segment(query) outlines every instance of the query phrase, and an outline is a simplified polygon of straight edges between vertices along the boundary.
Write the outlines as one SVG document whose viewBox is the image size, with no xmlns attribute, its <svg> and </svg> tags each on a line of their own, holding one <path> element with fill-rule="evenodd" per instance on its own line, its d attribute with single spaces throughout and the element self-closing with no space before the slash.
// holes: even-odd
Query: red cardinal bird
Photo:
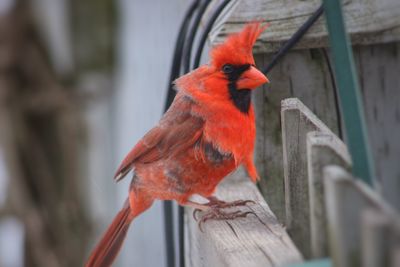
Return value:
<svg viewBox="0 0 400 267">
<path fill-rule="evenodd" d="M 176 200 L 180 205 L 193 207 L 204 212 L 203 218 L 212 219 L 232 219 L 245 214 L 221 212 L 221 208 L 243 205 L 247 201 L 238 201 L 231 203 L 220 201 L 211 196 L 219 182 L 240 165 L 244 166 L 252 180 L 256 181 L 258 176 L 253 160 L 253 152 L 255 140 L 255 117 L 251 99 L 251 90 L 269 81 L 256 67 L 252 52 L 252 48 L 257 38 L 265 28 L 259 23 L 249 23 L 241 32 L 229 36 L 225 42 L 213 48 L 211 52 L 211 62 L 179 78 L 175 82 L 178 92 L 171 106 L 157 125 L 146 134 L 134 147 L 122 162 L 115 175 L 117 182 L 133 170 L 133 176 L 129 191 L 129 196 L 123 208 L 116 216 L 100 242 L 92 253 L 86 265 L 88 267 L 103 267 L 111 265 L 121 247 L 129 226 L 133 219 L 151 206 L 154 200 Z M 205 205 L 188 200 L 194 193 L 210 199 Z"/>
</svg>

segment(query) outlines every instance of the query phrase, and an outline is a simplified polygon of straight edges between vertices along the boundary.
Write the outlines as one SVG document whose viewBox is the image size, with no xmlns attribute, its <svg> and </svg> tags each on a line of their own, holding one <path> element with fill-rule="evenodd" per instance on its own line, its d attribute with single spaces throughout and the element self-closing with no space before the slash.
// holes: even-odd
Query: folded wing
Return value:
<svg viewBox="0 0 400 267">
<path fill-rule="evenodd" d="M 122 179 L 134 167 L 135 163 L 140 163 L 144 164 L 149 163 L 168 157 L 181 153 L 193 146 L 202 136 L 204 124 L 204 120 L 192 113 L 192 107 L 196 104 L 188 97 L 179 93 L 170 108 L 165 114 L 157 126 L 150 130 L 134 147 L 123 160 L 116 173 L 114 179 L 118 181 Z"/>
</svg>

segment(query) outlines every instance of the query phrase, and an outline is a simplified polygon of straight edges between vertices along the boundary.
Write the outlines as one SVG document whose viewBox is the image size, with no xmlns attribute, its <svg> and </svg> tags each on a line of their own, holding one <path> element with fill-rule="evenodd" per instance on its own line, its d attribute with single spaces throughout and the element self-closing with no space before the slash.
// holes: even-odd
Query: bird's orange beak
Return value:
<svg viewBox="0 0 400 267">
<path fill-rule="evenodd" d="M 269 82 L 268 78 L 260 71 L 252 65 L 250 68 L 241 75 L 237 82 L 237 89 L 254 89 L 260 86 L 265 83 Z"/>
</svg>

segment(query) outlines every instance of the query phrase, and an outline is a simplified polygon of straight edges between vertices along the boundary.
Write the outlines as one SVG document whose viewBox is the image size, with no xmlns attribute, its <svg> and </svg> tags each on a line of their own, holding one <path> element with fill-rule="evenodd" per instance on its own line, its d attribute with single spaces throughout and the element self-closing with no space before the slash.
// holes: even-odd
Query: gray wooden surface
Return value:
<svg viewBox="0 0 400 267">
<path fill-rule="evenodd" d="M 186 214 L 185 218 L 186 222 L 186 253 L 185 258 L 187 267 L 207 267 L 211 266 L 226 267 L 256 267 L 283 266 L 292 263 L 298 263 L 302 261 L 302 256 L 288 236 L 283 226 L 279 223 L 255 185 L 247 178 L 243 172 L 239 172 L 225 178 L 224 182 L 218 186 L 216 196 L 223 200 L 230 201 L 242 199 L 246 199 L 254 200 L 257 204 L 249 204 L 247 208 L 243 206 L 243 211 L 252 210 L 259 216 L 260 220 L 251 214 L 245 218 L 240 218 L 228 221 L 207 221 L 203 226 L 204 233 L 199 230 L 198 223 L 192 217 L 193 209 L 186 209 Z"/>
<path fill-rule="evenodd" d="M 400 67 L 400 42 L 395 43 L 371 45 L 369 46 L 358 46 L 354 48 L 355 60 L 359 73 L 361 87 L 365 110 L 366 119 L 376 171 L 376 175 L 381 187 L 377 190 L 380 190 L 383 197 L 393 206 L 400 210 L 400 166 L 399 162 L 400 156 Z"/>
<path fill-rule="evenodd" d="M 222 19 L 224 23 L 217 26 L 211 34 L 211 37 L 215 43 L 221 42 L 229 33 L 236 32 L 241 28 L 243 23 L 257 19 L 268 22 L 270 25 L 269 30 L 265 31 L 257 43 L 255 49 L 256 53 L 275 51 L 281 42 L 288 40 L 291 36 L 321 4 L 319 0 L 303 1 L 297 1 L 291 0 L 283 2 L 279 0 L 236 0 L 237 4 L 234 10 Z M 400 2 L 397 0 L 372 0 L 368 1 L 356 0 L 343 1 L 344 16 L 348 31 L 351 35 L 353 44 L 362 44 L 379 43 L 400 40 Z M 310 30 L 306 35 L 296 46 L 298 48 L 311 48 L 327 46 L 327 33 L 324 20 L 320 19 Z"/>
<path fill-rule="evenodd" d="M 297 97 L 331 129 L 336 135 L 338 132 L 338 126 L 335 108 L 334 90 L 323 49 L 311 49 L 313 50 L 293 51 L 289 52 L 271 72 L 267 75 L 271 82 L 255 91 L 253 100 L 255 105 L 257 129 L 256 150 L 255 158 L 258 171 L 262 177 L 259 184 L 262 192 L 272 210 L 276 215 L 280 222 L 284 223 L 285 219 L 285 205 L 284 197 L 282 136 L 281 132 L 280 111 L 280 104 L 283 99 L 293 97 Z M 256 61 L 258 66 L 264 66 L 271 61 L 271 54 L 256 55 Z"/>
<path fill-rule="evenodd" d="M 270 206 L 280 221 L 284 219 L 282 169 L 282 152 L 280 136 L 281 132 L 279 118 L 279 104 L 282 99 L 289 97 L 297 97 L 319 117 L 334 133 L 338 134 L 338 123 L 331 77 L 329 71 L 326 58 L 322 49 L 291 51 L 281 61 L 268 75 L 271 83 L 255 91 L 254 99 L 257 117 L 257 133 L 256 160 L 262 179 L 260 183 L 260 187 Z M 372 151 L 378 179 L 381 185 L 380 192 L 395 208 L 400 209 L 400 167 L 398 163 L 400 156 L 400 105 L 400 77 L 398 73 L 400 66 L 400 43 L 394 43 L 363 46 L 354 46 L 355 59 L 359 73 L 367 123 L 367 127 L 370 137 Z M 270 53 L 256 56 L 258 66 L 262 66 L 270 62 L 271 57 Z"/>
<path fill-rule="evenodd" d="M 323 169 L 325 166 L 335 164 L 349 170 L 351 165 L 351 160 L 346 146 L 337 136 L 331 133 L 323 132 L 309 132 L 307 135 L 307 145 L 308 183 L 310 203 L 310 230 L 311 256 L 314 258 L 328 257 L 328 244 L 326 224 L 325 197 L 323 183 Z"/>
<path fill-rule="evenodd" d="M 362 234 L 361 243 L 362 258 L 361 262 L 362 266 L 369 267 L 390 266 L 390 252 L 391 246 L 390 237 L 390 219 L 381 211 L 374 209 L 369 208 L 363 211 L 361 215 L 362 224 L 361 229 L 361 236 Z"/>
<path fill-rule="evenodd" d="M 393 24 L 400 25 L 399 0 L 386 0 L 381 2 L 369 1 L 364 6 L 358 1 L 345 1 L 346 19 L 350 32 L 360 30 L 361 34 L 353 34 L 354 54 L 359 75 L 367 123 L 376 170 L 376 175 L 381 185 L 380 192 L 395 208 L 400 209 L 400 166 L 398 162 L 400 155 L 400 140 L 397 138 L 400 134 L 400 78 L 398 74 L 400 67 L 400 45 L 398 37 L 400 32 L 399 26 L 377 31 Z M 271 83 L 256 91 L 254 97 L 257 114 L 257 137 L 256 156 L 257 166 L 263 178 L 260 183 L 260 187 L 270 206 L 281 222 L 285 216 L 284 211 L 282 172 L 282 151 L 280 138 L 279 105 L 282 98 L 297 97 L 319 117 L 334 133 L 338 134 L 338 121 L 335 103 L 333 83 L 328 66 L 328 58 L 325 49 L 317 48 L 326 45 L 321 43 L 319 38 L 314 38 L 314 32 L 319 32 L 324 22 L 320 21 L 295 49 L 287 54 L 268 75 Z M 271 14 L 276 19 L 265 32 L 264 49 L 255 49 L 257 65 L 264 66 L 271 61 L 271 51 L 277 51 L 279 45 L 288 38 L 320 3 L 316 1 L 303 1 L 284 4 L 274 0 L 238 1 L 232 11 L 218 22 L 213 37 L 225 27 L 232 31 L 236 31 L 243 27 L 243 22 L 258 19 L 269 19 L 263 13 L 285 8 L 282 12 Z M 386 12 L 392 13 L 387 17 L 377 20 L 375 16 L 380 16 Z M 372 16 L 360 16 L 360 12 L 373 12 Z M 281 22 L 288 19 L 288 24 Z M 357 20 L 358 26 L 353 28 Z M 370 45 L 355 45 L 360 43 Z M 282 30 L 283 25 L 288 26 Z"/>
<path fill-rule="evenodd" d="M 310 213 L 309 184 L 307 166 L 307 133 L 314 131 L 321 131 L 333 135 L 327 126 L 321 121 L 300 101 L 296 98 L 290 98 L 282 101 L 281 113 L 282 127 L 283 157 L 284 179 L 285 187 L 286 226 L 290 235 L 305 257 L 311 258 L 310 235 Z"/>
<path fill-rule="evenodd" d="M 337 166 L 329 166 L 324 169 L 324 185 L 326 193 L 327 227 L 329 231 L 330 249 L 330 253 L 335 266 L 366 266 L 362 263 L 371 260 L 371 266 L 391 266 L 389 251 L 397 246 L 400 241 L 399 236 L 399 227 L 400 218 L 397 212 L 390 206 L 374 191 L 359 180 L 354 179 L 351 175 L 342 168 Z M 386 241 L 382 241 L 387 233 L 390 238 L 386 238 Z M 374 242 L 367 245 L 366 242 Z M 375 261 L 379 265 L 373 265 Z M 372 252 L 372 248 L 377 250 Z"/>
</svg>

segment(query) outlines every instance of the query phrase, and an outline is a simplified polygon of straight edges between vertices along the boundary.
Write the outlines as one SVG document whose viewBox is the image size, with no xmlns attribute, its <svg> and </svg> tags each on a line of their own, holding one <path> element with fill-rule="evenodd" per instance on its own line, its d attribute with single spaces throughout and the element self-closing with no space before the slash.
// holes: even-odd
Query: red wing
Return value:
<svg viewBox="0 0 400 267">
<path fill-rule="evenodd" d="M 191 99 L 183 95 L 178 94 L 170 109 L 168 110 L 159 123 L 159 125 L 150 130 L 135 146 L 128 154 L 122 162 L 114 177 L 117 181 L 123 178 L 132 168 L 135 163 L 148 163 L 156 161 L 176 153 L 182 153 L 187 149 L 195 144 L 197 140 L 201 137 L 203 128 L 204 122 L 201 118 L 192 115 L 191 110 L 194 103 Z"/>
</svg>

